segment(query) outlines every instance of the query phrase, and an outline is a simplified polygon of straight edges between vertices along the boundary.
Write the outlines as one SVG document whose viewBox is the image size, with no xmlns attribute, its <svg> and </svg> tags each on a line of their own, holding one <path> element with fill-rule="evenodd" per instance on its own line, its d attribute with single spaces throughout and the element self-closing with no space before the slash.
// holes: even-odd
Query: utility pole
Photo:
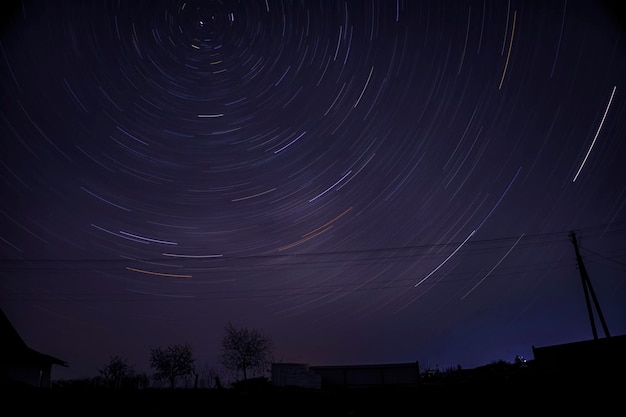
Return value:
<svg viewBox="0 0 626 417">
<path fill-rule="evenodd" d="M 594 340 L 598 339 L 598 338 L 590 297 L 590 295 L 596 308 L 599 319 L 601 323 L 606 337 L 609 338 L 610 334 L 600 307 L 599 303 L 597 299 L 579 251 L 579 249 L 575 232 L 570 232 L 570 236 L 574 247 L 579 270 L 581 277 L 587 308 L 591 324 Z"/>
</svg>

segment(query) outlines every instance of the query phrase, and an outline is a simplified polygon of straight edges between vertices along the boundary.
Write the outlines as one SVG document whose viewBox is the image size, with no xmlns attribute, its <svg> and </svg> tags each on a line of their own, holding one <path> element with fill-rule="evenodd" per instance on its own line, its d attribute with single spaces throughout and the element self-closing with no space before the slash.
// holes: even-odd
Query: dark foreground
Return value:
<svg viewBox="0 0 626 417">
<path fill-rule="evenodd" d="M 512 415 L 579 412 L 588 412 L 594 415 L 619 415 L 624 408 L 626 375 L 603 375 L 550 378 L 531 374 L 509 378 L 488 378 L 440 383 L 424 383 L 416 387 L 386 387 L 321 390 L 279 389 L 271 386 L 249 390 L 221 389 L 174 389 L 115 390 L 95 389 L 41 389 L 6 387 L 2 390 L 3 408 L 11 411 L 5 415 L 32 415 L 36 412 L 54 415 L 174 415 L 227 415 L 231 416 L 250 415 L 287 416 L 410 416 L 478 412 L 484 415 Z"/>
</svg>

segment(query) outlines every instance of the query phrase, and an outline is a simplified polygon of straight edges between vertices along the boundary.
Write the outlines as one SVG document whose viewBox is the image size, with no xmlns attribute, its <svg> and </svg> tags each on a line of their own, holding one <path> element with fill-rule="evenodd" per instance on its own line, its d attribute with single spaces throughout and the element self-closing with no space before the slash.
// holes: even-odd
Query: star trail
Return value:
<svg viewBox="0 0 626 417">
<path fill-rule="evenodd" d="M 215 365 L 224 324 L 229 321 L 261 330 L 274 340 L 276 360 L 316 365 L 418 362 L 424 366 L 476 366 L 521 355 L 530 358 L 532 347 L 591 339 L 591 330 L 570 232 L 576 232 L 585 264 L 612 334 L 626 333 L 626 34 L 619 2 L 507 0 L 430 1 L 420 0 L 73 1 L 12 1 L 4 4 L 1 38 L 0 269 L 1 307 L 30 347 L 66 360 L 71 367 L 54 372 L 62 378 L 92 377 L 111 355 L 121 355 L 147 373 L 150 347 L 189 342 L 200 364 Z"/>
</svg>

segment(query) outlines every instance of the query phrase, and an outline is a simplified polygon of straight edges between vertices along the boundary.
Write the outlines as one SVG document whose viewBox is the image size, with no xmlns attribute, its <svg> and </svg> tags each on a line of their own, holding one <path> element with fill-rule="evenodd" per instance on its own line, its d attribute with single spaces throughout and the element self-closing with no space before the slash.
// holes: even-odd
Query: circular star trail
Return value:
<svg viewBox="0 0 626 417">
<path fill-rule="evenodd" d="M 263 330 L 273 338 L 284 360 L 321 364 L 405 362 L 472 366 L 529 353 L 530 347 L 589 338 L 591 331 L 570 232 L 575 232 L 609 325 L 617 333 L 624 332 L 626 193 L 625 96 L 626 52 L 623 14 L 613 3 L 585 1 L 262 1 L 14 2 L 5 5 L 1 42 L 0 256 L 2 308 L 31 346 L 69 361 L 71 376 L 93 375 L 109 356 L 119 353 L 146 368 L 149 347 L 191 341 L 201 361 L 214 362 L 223 326 L 228 320 Z"/>
</svg>

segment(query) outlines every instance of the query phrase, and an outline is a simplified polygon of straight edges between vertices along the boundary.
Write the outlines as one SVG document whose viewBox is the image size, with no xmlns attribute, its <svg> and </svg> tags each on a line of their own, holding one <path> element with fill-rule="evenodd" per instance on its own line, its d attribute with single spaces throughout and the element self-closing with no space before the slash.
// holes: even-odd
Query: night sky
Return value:
<svg viewBox="0 0 626 417">
<path fill-rule="evenodd" d="M 53 378 L 93 378 L 113 354 L 125 357 L 138 371 L 150 374 L 149 355 L 152 347 L 190 343 L 199 367 L 215 365 L 226 322 L 262 331 L 275 342 L 275 361 L 323 365 L 419 362 L 422 367 L 475 367 L 498 360 L 513 361 L 517 354 L 532 359 L 532 347 L 592 339 L 593 335 L 570 231 L 576 233 L 582 258 L 612 336 L 626 333 L 626 34 L 623 13 L 609 1 L 423 1 L 419 0 L 307 1 L 248 0 L 242 1 L 30 1 L 5 3 L 0 46 L 0 198 L 0 305 L 29 347 L 69 362 L 69 369 L 54 367 Z M 606 336 L 597 320 L 598 337 Z"/>
</svg>

